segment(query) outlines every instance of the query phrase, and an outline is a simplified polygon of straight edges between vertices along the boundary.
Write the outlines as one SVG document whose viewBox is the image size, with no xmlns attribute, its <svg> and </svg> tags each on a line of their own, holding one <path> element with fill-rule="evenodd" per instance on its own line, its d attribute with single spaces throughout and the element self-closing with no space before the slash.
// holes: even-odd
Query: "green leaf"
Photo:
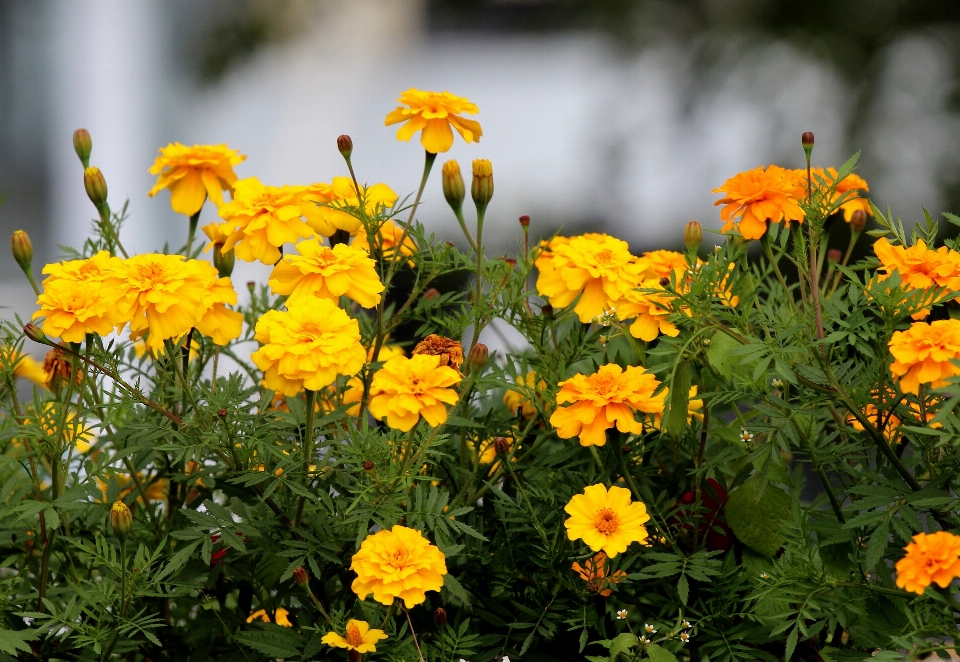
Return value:
<svg viewBox="0 0 960 662">
<path fill-rule="evenodd" d="M 676 656 L 668 650 L 656 644 L 649 644 L 645 649 L 648 656 L 653 662 L 677 662 Z"/>
<path fill-rule="evenodd" d="M 681 434 L 686 429 L 687 423 L 687 412 L 689 400 L 689 394 L 691 379 L 689 362 L 683 362 L 675 369 L 673 380 L 670 385 L 669 400 L 669 411 L 664 415 L 663 423 L 665 431 L 673 435 Z"/>
<path fill-rule="evenodd" d="M 681 601 L 686 606 L 689 594 L 689 590 L 688 581 L 685 575 L 681 575 L 677 582 L 677 591 Z"/>
<path fill-rule="evenodd" d="M 759 479 L 753 478 L 731 492 L 725 508 L 728 523 L 738 539 L 755 551 L 768 557 L 773 557 L 783 544 L 784 539 L 781 529 L 783 523 L 790 518 L 790 496 L 783 491 L 768 484 L 761 494 Z"/>
<path fill-rule="evenodd" d="M 22 651 L 27 653 L 31 653 L 31 648 L 25 642 L 34 640 L 38 638 L 39 634 L 38 630 L 29 630 L 17 631 L 0 629 L 0 651 L 14 656 L 18 655 L 17 650 Z"/>
<path fill-rule="evenodd" d="M 733 373 L 738 371 L 740 364 L 739 358 L 732 353 L 733 349 L 740 347 L 739 343 L 726 334 L 718 331 L 711 338 L 709 347 L 706 352 L 707 359 L 711 365 L 721 376 L 730 377 Z"/>
<path fill-rule="evenodd" d="M 460 583 L 452 574 L 449 573 L 444 576 L 444 586 L 451 594 L 465 605 L 469 607 L 471 603 L 470 597 Z"/>
<path fill-rule="evenodd" d="M 611 660 L 616 659 L 616 656 L 620 654 L 628 651 L 638 643 L 637 637 L 629 632 L 625 632 L 618 635 L 611 641 L 609 650 Z"/>
<path fill-rule="evenodd" d="M 262 631 L 251 631 L 238 633 L 235 637 L 237 641 L 266 655 L 275 658 L 288 658 L 298 656 L 302 637 L 294 630 L 270 623 L 260 624 Z"/>
</svg>

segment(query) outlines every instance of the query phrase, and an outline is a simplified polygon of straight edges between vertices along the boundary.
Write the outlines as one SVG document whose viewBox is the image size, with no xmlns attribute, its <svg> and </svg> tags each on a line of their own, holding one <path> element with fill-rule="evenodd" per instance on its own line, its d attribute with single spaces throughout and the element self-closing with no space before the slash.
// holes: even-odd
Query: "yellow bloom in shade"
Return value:
<svg viewBox="0 0 960 662">
<path fill-rule="evenodd" d="M 138 474 L 148 501 L 167 501 L 169 482 L 165 479 L 157 479 L 150 482 L 147 473 L 142 472 Z M 140 495 L 135 483 L 129 474 L 117 474 L 111 473 L 108 478 L 115 480 L 120 490 L 118 499 L 123 500 L 132 493 L 137 493 L 137 501 L 142 503 L 143 499 Z M 109 485 L 98 477 L 96 480 L 97 486 L 103 496 L 103 503 L 107 503 Z M 85 453 L 86 449 L 80 451 Z"/>
<path fill-rule="evenodd" d="M 384 260 L 391 261 L 403 235 L 403 228 L 391 220 L 387 220 L 379 228 L 373 246 L 380 254 Z M 367 233 L 361 228 L 350 245 L 373 254 Z M 417 251 L 417 247 L 409 233 L 404 239 L 400 251 L 402 255 L 414 255 Z M 408 261 L 409 265 L 413 266 L 413 261 Z"/>
<path fill-rule="evenodd" d="M 536 371 L 530 371 L 525 375 L 518 375 L 513 381 L 520 387 L 524 387 L 523 390 L 516 390 L 508 389 L 503 396 L 503 404 L 506 405 L 511 415 L 516 415 L 518 408 L 523 418 L 530 418 L 537 414 L 538 410 L 534 401 L 529 398 L 532 393 L 535 399 L 540 399 L 539 395 L 547 390 L 547 383 L 542 379 L 538 379 Z"/>
<path fill-rule="evenodd" d="M 914 323 L 905 331 L 894 332 L 889 343 L 889 350 L 894 359 L 890 369 L 893 376 L 899 379 L 899 385 L 902 392 L 917 395 L 921 384 L 927 384 L 932 388 L 937 388 L 947 385 L 949 378 L 960 375 L 960 368 L 952 362 L 960 360 L 960 320 L 947 319 L 935 321 L 931 323 L 919 322 Z"/>
<path fill-rule="evenodd" d="M 388 638 L 384 631 L 379 629 L 371 629 L 367 622 L 354 619 L 349 619 L 346 625 L 344 637 L 334 631 L 328 632 L 320 641 L 332 647 L 344 648 L 361 653 L 376 652 L 376 642 Z"/>
<path fill-rule="evenodd" d="M 338 375 L 354 375 L 363 367 L 366 353 L 360 342 L 359 324 L 328 299 L 303 299 L 284 312 L 270 309 L 258 321 L 255 328 L 255 337 L 263 346 L 251 355 L 251 360 L 265 373 L 264 382 L 266 387 L 288 396 L 295 396 L 303 389 L 318 391 L 333 383 Z"/>
<path fill-rule="evenodd" d="M 338 229 L 355 236 L 363 227 L 359 218 L 345 208 L 358 208 L 360 203 L 353 180 L 348 177 L 334 177 L 332 184 L 316 183 L 306 187 L 302 198 L 310 204 L 304 206 L 304 214 L 307 224 L 318 234 L 331 237 Z M 396 203 L 398 196 L 390 187 L 382 182 L 368 187 L 359 187 L 364 200 L 364 211 L 369 216 L 374 215 L 379 208 L 390 208 Z"/>
<path fill-rule="evenodd" d="M 688 264 L 686 256 L 679 252 L 664 250 L 658 250 L 644 253 L 636 261 L 644 268 L 644 279 L 655 279 L 670 278 L 671 274 L 676 274 L 677 279 L 688 270 Z"/>
<path fill-rule="evenodd" d="M 461 113 L 474 114 L 480 113 L 478 107 L 464 98 L 455 96 L 447 92 L 433 92 L 410 89 L 401 94 L 397 101 L 407 107 L 400 106 L 386 116 L 384 125 L 388 126 L 402 122 L 406 123 L 397 130 L 397 139 L 407 141 L 418 131 L 422 130 L 421 143 L 427 151 L 435 154 L 448 151 L 452 147 L 454 139 L 451 125 L 467 143 L 478 142 L 483 132 L 478 122 L 460 117 Z"/>
<path fill-rule="evenodd" d="M 578 562 L 573 563 L 572 568 L 587 584 L 587 590 L 592 593 L 596 593 L 607 598 L 612 592 L 612 586 L 627 578 L 627 573 L 622 570 L 618 570 L 608 576 L 606 565 L 607 557 L 605 552 L 599 551 L 592 558 L 585 560 L 583 566 Z"/>
<path fill-rule="evenodd" d="M 912 542 L 905 547 L 906 555 L 896 563 L 897 575 L 896 586 L 921 595 L 932 582 L 943 588 L 947 588 L 955 578 L 960 577 L 960 536 L 944 531 L 938 531 L 932 534 L 920 533 L 913 536 Z"/>
<path fill-rule="evenodd" d="M 288 295 L 287 304 L 295 304 L 300 301 L 317 297 L 326 298 L 336 301 L 342 296 L 346 296 L 366 308 L 376 306 L 380 301 L 384 288 L 375 268 L 375 263 L 365 251 L 345 244 L 338 244 L 332 248 L 322 245 L 319 239 L 315 237 L 296 244 L 298 255 L 286 254 L 274 268 L 269 278 L 269 285 L 276 294 Z"/>
<path fill-rule="evenodd" d="M 869 198 L 858 193 L 870 191 L 866 181 L 854 173 L 850 173 L 837 184 L 836 195 L 837 199 L 846 194 L 845 202 L 840 207 L 843 213 L 845 221 L 849 224 L 855 211 L 860 210 L 869 216 L 873 214 Z M 835 169 L 829 167 L 828 171 L 835 180 L 837 174 Z"/>
<path fill-rule="evenodd" d="M 643 425 L 634 418 L 637 411 L 652 414 L 663 413 L 666 391 L 653 395 L 661 383 L 641 367 L 628 367 L 625 371 L 615 364 L 608 364 L 600 367 L 597 373 L 587 376 L 579 374 L 559 384 L 560 390 L 557 396 L 558 407 L 550 418 L 550 423 L 556 427 L 558 436 L 565 439 L 578 436 L 582 446 L 603 446 L 606 442 L 606 430 L 615 425 L 621 432 L 642 433 Z M 573 403 L 567 407 L 559 407 L 564 403 Z"/>
<path fill-rule="evenodd" d="M 540 272 L 536 284 L 539 295 L 547 298 L 554 308 L 565 308 L 579 298 L 574 309 L 581 322 L 588 323 L 594 320 L 608 309 L 610 303 L 618 301 L 637 285 L 642 267 L 629 252 L 627 242 L 603 234 L 589 233 L 584 235 L 552 241 L 534 263 Z"/>
<path fill-rule="evenodd" d="M 629 329 L 632 336 L 649 342 L 655 339 L 658 335 L 662 334 L 672 337 L 679 335 L 679 331 L 674 324 L 669 321 L 668 317 L 671 313 L 669 295 L 650 292 L 643 292 L 635 289 L 627 292 L 622 300 L 612 303 L 611 308 L 620 320 L 634 319 Z M 647 290 L 654 290 L 665 291 L 658 279 L 651 279 L 640 283 L 640 288 Z"/>
<path fill-rule="evenodd" d="M 585 487 L 584 493 L 573 496 L 564 509 L 570 516 L 564 523 L 570 540 L 580 539 L 595 552 L 603 550 L 610 559 L 625 551 L 631 543 L 638 542 L 642 544 L 646 541 L 648 534 L 644 525 L 650 518 L 643 502 L 631 502 L 631 492 L 627 489 L 615 486 L 608 490 L 602 483 Z"/>
<path fill-rule="evenodd" d="M 441 356 L 417 355 L 409 358 L 399 356 L 389 359 L 374 376 L 371 385 L 369 409 L 371 414 L 379 420 L 385 419 L 389 427 L 407 432 L 423 417 L 430 426 L 435 427 L 447 421 L 447 411 L 444 403 L 452 405 L 458 402 L 458 394 L 451 387 L 459 383 L 461 378 L 453 368 L 441 364 Z"/>
<path fill-rule="evenodd" d="M 350 587 L 362 601 L 371 593 L 377 602 L 390 606 L 397 597 L 404 601 L 405 608 L 409 609 L 425 601 L 425 591 L 439 591 L 443 584 L 443 576 L 447 574 L 444 554 L 427 540 L 420 531 L 396 524 L 390 531 L 385 529 L 366 537 L 352 559 L 350 569 L 358 574 Z"/>
<path fill-rule="evenodd" d="M 806 195 L 805 176 L 801 179 L 795 171 L 771 165 L 765 169 L 761 167 L 741 173 L 727 180 L 720 188 L 714 189 L 713 193 L 725 193 L 726 197 L 716 201 L 714 205 L 725 205 L 720 215 L 725 224 L 722 229 L 725 233 L 737 227 L 745 240 L 760 239 L 766 231 L 766 220 L 776 223 L 794 221 L 802 222 L 805 214 L 798 204 Z M 739 216 L 739 224 L 733 220 Z"/>
<path fill-rule="evenodd" d="M 37 385 L 46 387 L 48 380 L 48 376 L 40 363 L 27 354 L 17 350 L 13 347 L 0 346 L 0 370 L 11 372 L 14 378 L 25 378 Z"/>
<path fill-rule="evenodd" d="M 281 607 L 274 612 L 274 623 L 283 627 L 293 627 L 293 626 L 289 619 L 289 611 Z M 247 623 L 251 623 L 255 621 L 270 622 L 269 614 L 263 608 L 250 614 L 247 620 Z"/>
<path fill-rule="evenodd" d="M 171 206 L 175 212 L 189 216 L 199 212 L 207 196 L 218 206 L 223 204 L 222 190 L 229 190 L 237 179 L 232 167 L 246 160 L 245 156 L 223 144 L 217 145 L 195 145 L 191 147 L 176 142 L 160 149 L 160 154 L 149 170 L 150 174 L 159 175 L 157 182 L 148 194 L 151 198 L 166 187 L 171 193 Z"/>
<path fill-rule="evenodd" d="M 698 392 L 698 386 L 692 385 L 688 392 L 687 417 L 688 424 L 694 419 L 703 421 L 703 400 L 696 397 Z M 663 416 L 662 412 L 652 414 L 652 426 L 656 429 L 661 429 Z"/>
<path fill-rule="evenodd" d="M 305 188 L 287 186 L 281 187 L 265 186 L 255 178 L 247 178 L 234 183 L 234 200 L 221 206 L 218 211 L 226 226 L 221 231 L 229 236 L 221 250 L 225 252 L 234 249 L 238 259 L 249 261 L 260 261 L 266 264 L 275 264 L 281 257 L 280 247 L 287 243 L 294 243 L 301 239 L 310 237 L 313 233 L 301 217 L 316 207 L 314 203 L 303 200 Z"/>
</svg>

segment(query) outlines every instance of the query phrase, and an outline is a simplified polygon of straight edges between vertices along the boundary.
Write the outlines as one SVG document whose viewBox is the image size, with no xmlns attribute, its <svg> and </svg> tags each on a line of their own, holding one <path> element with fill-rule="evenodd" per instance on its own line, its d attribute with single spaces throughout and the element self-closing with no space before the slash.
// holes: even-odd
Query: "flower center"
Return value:
<svg viewBox="0 0 960 662">
<path fill-rule="evenodd" d="M 150 264 L 139 265 L 137 268 L 137 275 L 139 279 L 149 282 L 151 285 L 164 278 L 164 269 L 162 265 L 155 263 L 148 263 Z"/>
<path fill-rule="evenodd" d="M 81 277 L 94 277 L 99 276 L 101 272 L 100 268 L 96 265 L 91 263 L 87 263 L 80 267 L 78 272 Z"/>
<path fill-rule="evenodd" d="M 349 645 L 355 647 L 359 646 L 363 643 L 363 639 L 359 629 L 354 623 L 347 624 L 346 633 L 346 638 Z"/>
<path fill-rule="evenodd" d="M 596 259 L 598 263 L 603 264 L 608 264 L 612 261 L 614 256 L 612 250 L 608 249 L 605 249 L 596 254 Z"/>
<path fill-rule="evenodd" d="M 605 535 L 609 535 L 613 533 L 619 528 L 620 524 L 619 516 L 609 508 L 602 508 L 597 514 L 594 521 L 594 525 L 597 530 Z"/>
<path fill-rule="evenodd" d="M 409 553 L 407 549 L 403 547 L 395 548 L 389 558 L 389 564 L 396 569 L 400 569 L 405 567 L 408 565 L 409 557 Z"/>
<path fill-rule="evenodd" d="M 300 328 L 301 340 L 305 342 L 313 342 L 321 333 L 319 326 L 313 322 L 307 322 L 302 324 Z"/>
</svg>

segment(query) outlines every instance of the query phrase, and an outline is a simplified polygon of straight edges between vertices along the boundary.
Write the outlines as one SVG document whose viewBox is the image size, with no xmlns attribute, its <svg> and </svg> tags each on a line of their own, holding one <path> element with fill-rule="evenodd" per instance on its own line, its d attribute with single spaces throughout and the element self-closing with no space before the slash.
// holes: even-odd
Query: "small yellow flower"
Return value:
<svg viewBox="0 0 960 662">
<path fill-rule="evenodd" d="M 284 608 L 280 607 L 275 611 L 274 618 L 275 623 L 283 627 L 293 627 L 293 626 L 288 617 L 290 612 Z M 270 622 L 269 616 L 265 609 L 260 609 L 250 614 L 247 620 L 247 623 L 251 623 L 255 621 Z"/>
<path fill-rule="evenodd" d="M 420 531 L 396 524 L 390 531 L 385 529 L 366 537 L 352 559 L 350 569 L 358 574 L 350 587 L 362 601 L 372 592 L 374 600 L 388 606 L 397 598 L 402 599 L 407 610 L 425 601 L 425 591 L 439 591 L 443 584 L 443 576 L 447 574 L 444 554 L 427 540 Z"/>
<path fill-rule="evenodd" d="M 232 167 L 246 160 L 245 156 L 223 144 L 217 145 L 195 145 L 191 147 L 175 142 L 160 149 L 160 154 L 148 172 L 160 176 L 148 195 L 152 197 L 165 188 L 171 191 L 171 207 L 175 212 L 189 216 L 199 212 L 207 196 L 218 206 L 223 204 L 222 190 L 230 190 L 237 179 Z"/>
<path fill-rule="evenodd" d="M 632 502 L 630 490 L 615 486 L 608 490 L 602 483 L 586 487 L 583 494 L 574 495 L 564 509 L 570 516 L 564 523 L 570 540 L 582 539 L 595 553 L 602 550 L 611 558 L 625 551 L 631 543 L 636 542 L 643 544 L 648 536 L 644 523 L 650 519 L 643 502 Z"/>
<path fill-rule="evenodd" d="M 538 379 L 536 371 L 530 371 L 525 375 L 518 375 L 514 380 L 515 384 L 523 389 L 521 390 L 507 389 L 503 397 L 503 401 L 511 415 L 516 415 L 518 408 L 523 418 L 532 418 L 538 411 L 534 400 L 541 400 L 541 394 L 547 390 L 547 383 L 542 379 Z"/>
<path fill-rule="evenodd" d="M 447 411 L 444 403 L 452 405 L 458 402 L 458 394 L 451 387 L 459 383 L 460 377 L 452 367 L 442 365 L 440 356 L 418 355 L 410 358 L 399 356 L 392 358 L 374 375 L 371 387 L 369 409 L 371 414 L 379 420 L 386 419 L 387 426 L 407 432 L 414 427 L 422 416 L 430 426 L 436 427 L 447 421 Z"/>
<path fill-rule="evenodd" d="M 483 130 L 478 122 L 462 118 L 461 114 L 479 114 L 478 107 L 464 98 L 455 96 L 447 92 L 433 92 L 417 90 L 412 88 L 402 93 L 397 101 L 407 107 L 400 106 L 386 116 L 385 121 L 386 126 L 404 122 L 397 132 L 397 139 L 407 141 L 418 131 L 422 130 L 421 143 L 427 151 L 435 154 L 448 151 L 452 147 L 454 139 L 451 125 L 467 143 L 479 142 Z"/>
<path fill-rule="evenodd" d="M 354 619 L 350 619 L 346 624 L 345 637 L 334 631 L 327 633 L 320 641 L 332 647 L 344 648 L 361 653 L 376 652 L 376 642 L 388 638 L 384 631 L 379 629 L 371 629 L 367 622 Z"/>
<path fill-rule="evenodd" d="M 302 208 L 308 225 L 318 234 L 324 236 L 331 236 L 338 230 L 343 230 L 352 236 L 357 234 L 363 227 L 359 218 L 346 209 L 351 208 L 358 208 L 360 203 L 353 180 L 347 177 L 334 177 L 332 184 L 316 183 L 306 187 L 303 194 L 303 200 L 309 203 Z M 364 200 L 364 212 L 369 216 L 376 215 L 378 208 L 390 208 L 396 203 L 398 196 L 390 187 L 382 182 L 368 187 L 359 187 Z"/>
<path fill-rule="evenodd" d="M 725 233 L 736 227 L 745 240 L 760 239 L 766 231 L 766 222 L 778 223 L 793 221 L 803 222 L 805 215 L 798 202 L 806 196 L 805 175 L 802 180 L 795 171 L 786 169 L 771 164 L 765 169 L 761 167 L 740 173 L 726 181 L 720 188 L 714 189 L 713 193 L 725 193 L 726 197 L 716 201 L 714 205 L 725 205 L 720 215 L 725 224 L 722 229 Z M 739 217 L 739 223 L 733 220 Z"/>
<path fill-rule="evenodd" d="M 905 547 L 906 555 L 896 563 L 897 574 L 896 585 L 912 593 L 923 594 L 930 583 L 935 583 L 942 588 L 947 588 L 955 578 L 960 577 L 960 536 L 944 531 L 938 531 L 929 535 L 922 532 L 913 536 L 912 542 Z"/>
<path fill-rule="evenodd" d="M 322 245 L 318 237 L 299 242 L 296 247 L 299 254 L 286 254 L 274 268 L 269 278 L 269 285 L 276 294 L 288 295 L 287 305 L 318 297 L 337 301 L 340 296 L 345 296 L 366 308 L 376 306 L 380 301 L 384 287 L 377 273 L 374 262 L 364 250 L 343 244 L 338 244 L 332 248 Z"/>
<path fill-rule="evenodd" d="M 931 323 L 915 322 L 905 331 L 894 332 L 889 343 L 889 350 L 894 359 L 890 369 L 893 376 L 899 379 L 899 386 L 903 392 L 917 395 L 921 384 L 929 384 L 931 388 L 938 388 L 946 385 L 949 378 L 960 375 L 960 368 L 954 362 L 960 359 L 960 320 L 947 319 L 935 321 Z"/>
</svg>

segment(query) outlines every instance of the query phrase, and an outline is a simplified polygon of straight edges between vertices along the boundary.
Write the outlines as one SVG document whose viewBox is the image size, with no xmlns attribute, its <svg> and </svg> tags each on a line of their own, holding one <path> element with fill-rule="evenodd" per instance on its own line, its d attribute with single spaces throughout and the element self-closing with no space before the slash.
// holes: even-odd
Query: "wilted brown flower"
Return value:
<svg viewBox="0 0 960 662">
<path fill-rule="evenodd" d="M 52 348 L 46 355 L 43 362 L 42 368 L 46 376 L 46 386 L 55 393 L 59 392 L 62 386 L 70 381 L 72 370 L 72 365 L 70 359 L 66 355 L 60 345 Z M 82 379 L 82 372 L 78 371 L 74 378 L 78 385 Z"/>
<path fill-rule="evenodd" d="M 460 368 L 464 360 L 463 350 L 460 342 L 434 334 L 430 334 L 413 349 L 413 355 L 421 355 L 440 356 L 440 366 L 449 366 L 454 369 L 460 374 Z"/>
</svg>

